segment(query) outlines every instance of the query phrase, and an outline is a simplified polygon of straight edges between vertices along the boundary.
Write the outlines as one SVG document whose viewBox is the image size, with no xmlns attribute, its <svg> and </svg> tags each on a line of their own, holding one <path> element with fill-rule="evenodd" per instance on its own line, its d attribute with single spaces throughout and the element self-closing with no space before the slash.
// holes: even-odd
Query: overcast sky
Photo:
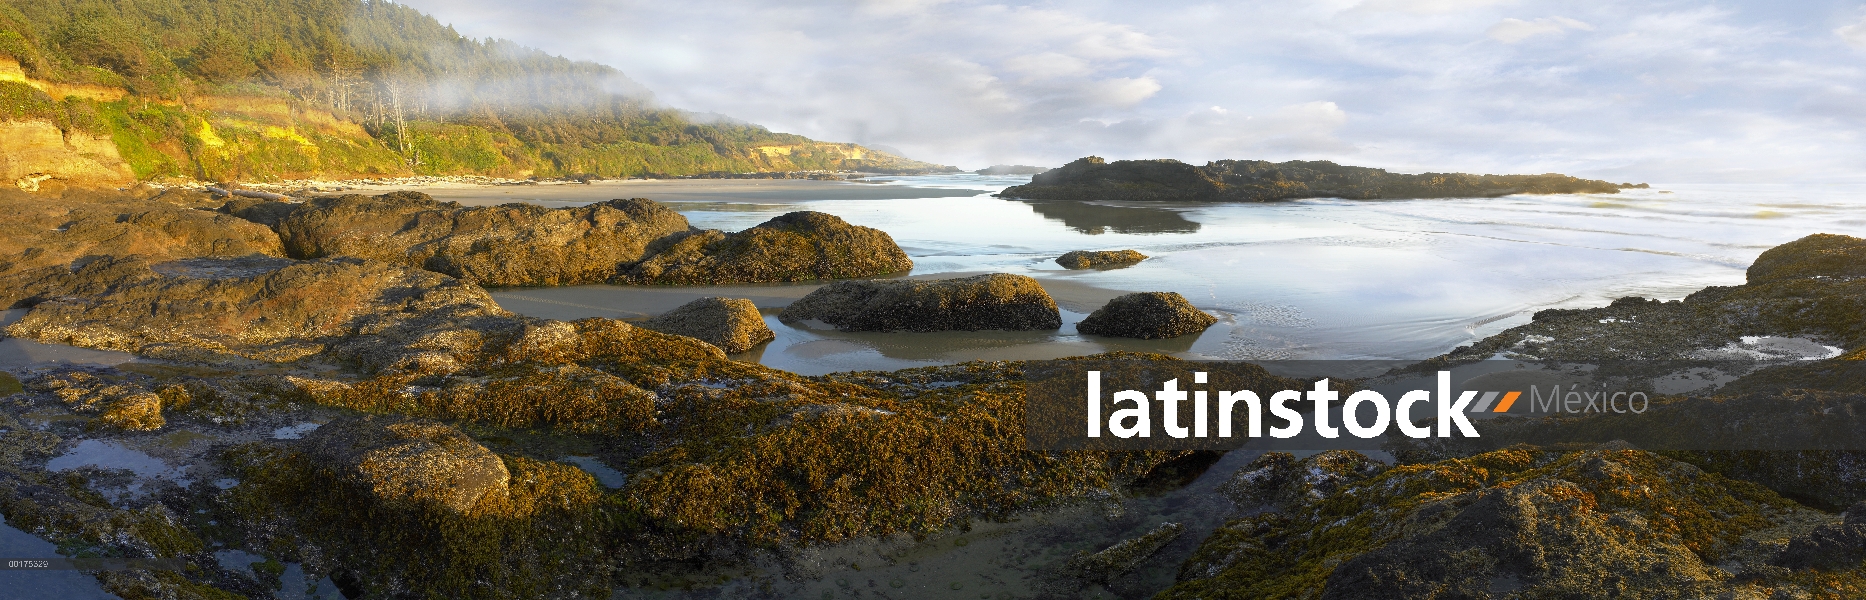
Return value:
<svg viewBox="0 0 1866 600">
<path fill-rule="evenodd" d="M 1197 163 L 1219 158 L 1320 159 L 1403 171 L 1560 172 L 1619 180 L 1666 182 L 1866 181 L 1866 5 L 1855 2 L 1549 2 L 1533 0 L 1280 0 L 1257 2 L 1067 2 L 1027 4 L 929 0 L 709 0 L 411 0 L 407 2 L 472 37 L 502 37 L 568 57 L 610 64 L 649 87 L 669 106 L 720 113 L 811 138 L 892 146 L 915 158 L 974 169 L 1001 162 L 1053 166 L 1090 153 L 1108 158 L 1174 158 Z"/>
</svg>

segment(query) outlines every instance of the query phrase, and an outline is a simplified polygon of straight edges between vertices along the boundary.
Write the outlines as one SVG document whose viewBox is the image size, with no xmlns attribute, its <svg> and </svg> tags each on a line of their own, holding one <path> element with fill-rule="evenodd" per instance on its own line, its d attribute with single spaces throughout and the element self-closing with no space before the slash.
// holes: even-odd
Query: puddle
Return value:
<svg viewBox="0 0 1866 600">
<path fill-rule="evenodd" d="M 612 489 L 621 488 L 626 482 L 626 476 L 592 457 L 584 456 L 566 456 L 559 459 L 559 461 L 575 465 L 595 477 L 600 484 Z"/>
<path fill-rule="evenodd" d="M 142 477 L 178 480 L 184 468 L 173 468 L 160 460 L 114 441 L 89 439 L 82 441 L 65 453 L 49 460 L 45 468 L 54 472 L 68 471 L 88 466 L 110 469 L 127 469 Z"/>
<path fill-rule="evenodd" d="M 118 597 L 103 590 L 96 580 L 83 572 L 66 570 L 22 570 L 0 569 L 0 595 L 9 598 L 54 598 L 60 600 L 112 600 Z M 49 558 L 64 558 L 57 553 L 54 544 L 6 524 L 4 516 L 0 516 L 0 556 L 14 559 Z"/>
<path fill-rule="evenodd" d="M 272 437 L 275 439 L 291 440 L 300 439 L 306 434 L 321 426 L 317 423 L 306 422 L 275 429 L 272 433 Z"/>
</svg>

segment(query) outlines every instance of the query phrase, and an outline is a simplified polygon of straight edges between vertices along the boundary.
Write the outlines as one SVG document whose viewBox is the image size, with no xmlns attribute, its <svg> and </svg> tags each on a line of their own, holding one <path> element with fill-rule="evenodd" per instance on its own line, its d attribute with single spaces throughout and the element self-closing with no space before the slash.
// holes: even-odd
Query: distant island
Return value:
<svg viewBox="0 0 1866 600">
<path fill-rule="evenodd" d="M 1091 155 L 1034 176 L 1031 183 L 1005 189 L 999 197 L 1047 200 L 1221 201 L 1259 202 L 1324 197 L 1371 199 L 1492 197 L 1520 194 L 1616 193 L 1623 188 L 1646 188 L 1646 184 L 1618 184 L 1551 173 L 1539 175 L 1480 175 L 1453 173 L 1398 174 L 1381 169 L 1340 165 L 1327 161 L 1291 161 L 1280 163 L 1252 160 L 1219 160 L 1198 167 L 1172 159 L 1107 161 Z"/>
<path fill-rule="evenodd" d="M 973 171 L 974 174 L 983 175 L 1036 175 L 1051 170 L 1045 167 L 1040 167 L 1025 165 L 993 165 L 993 166 Z"/>
</svg>

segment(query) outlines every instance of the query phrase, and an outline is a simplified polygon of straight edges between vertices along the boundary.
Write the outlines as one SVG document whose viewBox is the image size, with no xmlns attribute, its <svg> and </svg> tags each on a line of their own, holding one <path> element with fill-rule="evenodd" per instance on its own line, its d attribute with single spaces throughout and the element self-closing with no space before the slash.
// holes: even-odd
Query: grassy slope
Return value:
<svg viewBox="0 0 1866 600">
<path fill-rule="evenodd" d="M 139 178 L 266 179 L 371 175 L 612 176 L 841 169 L 912 171 L 939 168 L 853 145 L 825 143 L 736 122 L 696 123 L 680 111 L 657 107 L 640 87 L 609 67 L 555 57 L 500 40 L 471 40 L 415 10 L 390 3 L 354 0 L 0 0 L 0 119 L 39 120 L 111 136 Z"/>
</svg>

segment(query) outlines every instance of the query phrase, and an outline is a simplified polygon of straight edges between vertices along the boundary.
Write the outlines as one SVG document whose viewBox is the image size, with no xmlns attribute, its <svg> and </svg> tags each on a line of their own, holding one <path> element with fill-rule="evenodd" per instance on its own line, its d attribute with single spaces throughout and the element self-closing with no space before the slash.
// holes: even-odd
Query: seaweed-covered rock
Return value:
<svg viewBox="0 0 1866 600">
<path fill-rule="evenodd" d="M 665 333 L 688 336 L 714 345 L 729 353 L 744 352 L 761 343 L 775 339 L 775 334 L 766 325 L 756 305 L 751 300 L 714 297 L 708 297 L 695 300 L 666 313 L 638 323 L 640 327 Z"/>
<path fill-rule="evenodd" d="M 779 317 L 787 321 L 812 320 L 824 322 L 844 331 L 902 331 L 1051 330 L 1061 327 L 1060 314 L 1054 301 L 1033 278 L 1025 276 L 996 273 L 961 278 L 938 280 L 891 280 L 843 281 L 824 286 L 786 307 Z"/>
<path fill-rule="evenodd" d="M 468 208 L 452 202 L 439 202 L 419 192 L 395 192 L 373 197 L 353 195 L 312 199 L 280 217 L 283 208 L 269 203 L 228 203 L 230 212 L 262 222 L 273 221 L 288 253 L 297 258 L 351 257 L 381 260 L 496 286 L 564 285 L 607 282 L 622 269 L 645 258 L 654 241 L 691 230 L 684 216 L 648 199 L 612 200 L 579 207 L 552 209 L 522 203 Z"/>
<path fill-rule="evenodd" d="M 281 256 L 283 252 L 277 235 L 265 227 L 226 215 L 122 196 L 97 195 L 75 200 L 50 202 L 15 191 L 0 190 L 0 307 L 35 301 L 35 297 L 49 290 L 42 283 L 98 257 L 139 255 L 153 261 L 201 257 L 231 257 L 253 255 Z"/>
<path fill-rule="evenodd" d="M 1077 330 L 1085 334 L 1146 339 L 1172 338 L 1200 332 L 1217 322 L 1216 318 L 1199 310 L 1177 292 L 1142 292 L 1116 297 L 1077 324 Z"/>
<path fill-rule="evenodd" d="M 51 394 L 59 399 L 74 413 L 98 415 L 94 425 L 128 431 L 148 431 L 160 429 L 167 423 L 162 413 L 164 401 L 159 395 L 133 381 L 111 381 L 83 371 L 55 371 L 32 379 L 23 386 L 26 390 Z"/>
<path fill-rule="evenodd" d="M 1128 249 L 1116 251 L 1072 251 L 1064 254 L 1056 259 L 1056 263 L 1068 269 L 1082 269 L 1099 268 L 1131 265 L 1147 259 L 1147 256 L 1135 250 Z"/>
<path fill-rule="evenodd" d="M 1785 547 L 1780 550 L 1774 559 L 1774 563 L 1790 568 L 1855 569 L 1861 567 L 1862 561 L 1866 561 L 1866 500 L 1855 504 L 1845 511 L 1843 522 L 1821 526 L 1805 534 L 1791 539 Z"/>
<path fill-rule="evenodd" d="M 631 283 L 674 285 L 781 282 L 857 278 L 908 271 L 913 263 L 885 231 L 850 224 L 838 217 L 820 212 L 801 211 L 784 214 L 745 231 L 727 233 L 711 230 L 694 233 L 667 245 L 653 256 L 630 268 L 620 280 Z"/>
<path fill-rule="evenodd" d="M 1306 503 L 1320 501 L 1343 487 L 1379 473 L 1385 466 L 1357 452 L 1342 450 L 1330 450 L 1299 460 L 1287 452 L 1268 452 L 1237 471 L 1217 489 L 1240 510 L 1247 512 L 1262 508 L 1287 511 Z"/>
<path fill-rule="evenodd" d="M 1753 284 L 1786 278 L 1809 277 L 1844 278 L 1866 276 L 1866 240 L 1849 236 L 1829 234 L 1815 234 L 1771 248 L 1759 255 L 1746 272 L 1747 282 Z"/>
<path fill-rule="evenodd" d="M 1206 540 L 1182 568 L 1178 583 L 1159 598 L 1312 597 L 1331 599 L 1394 599 L 1532 597 L 1623 597 L 1656 598 L 1769 597 L 1787 572 L 1772 565 L 1769 540 L 1789 537 L 1829 518 L 1752 484 L 1728 479 L 1648 452 L 1613 446 L 1559 454 L 1523 445 L 1460 459 L 1395 467 L 1346 484 L 1333 493 L 1227 523 Z"/>
<path fill-rule="evenodd" d="M 433 421 L 368 416 L 342 419 L 321 426 L 302 440 L 311 462 L 338 475 L 340 479 L 370 493 L 382 502 L 431 502 L 458 512 L 466 512 L 488 494 L 506 495 L 510 476 L 501 459 L 456 428 Z"/>
<path fill-rule="evenodd" d="M 1056 200 L 1242 201 L 1258 202 L 1319 197 L 1358 199 L 1475 197 L 1492 197 L 1515 194 L 1616 193 L 1622 187 L 1633 187 L 1557 174 L 1527 175 L 1478 175 L 1455 173 L 1398 174 L 1379 169 L 1338 165 L 1328 161 L 1291 161 L 1280 163 L 1252 160 L 1219 160 L 1198 167 L 1170 159 L 1108 161 L 1092 155 L 1034 176 L 1030 184 L 1010 187 L 1000 193 L 1001 197 Z"/>
<path fill-rule="evenodd" d="M 1080 551 L 1063 564 L 1056 591 L 1066 594 L 1075 590 L 1067 587 L 1078 587 L 1084 583 L 1105 584 L 1112 580 L 1132 571 L 1182 534 L 1185 528 L 1179 523 L 1168 522 L 1159 525 L 1147 533 L 1137 537 L 1125 540 L 1098 552 Z"/>
</svg>

